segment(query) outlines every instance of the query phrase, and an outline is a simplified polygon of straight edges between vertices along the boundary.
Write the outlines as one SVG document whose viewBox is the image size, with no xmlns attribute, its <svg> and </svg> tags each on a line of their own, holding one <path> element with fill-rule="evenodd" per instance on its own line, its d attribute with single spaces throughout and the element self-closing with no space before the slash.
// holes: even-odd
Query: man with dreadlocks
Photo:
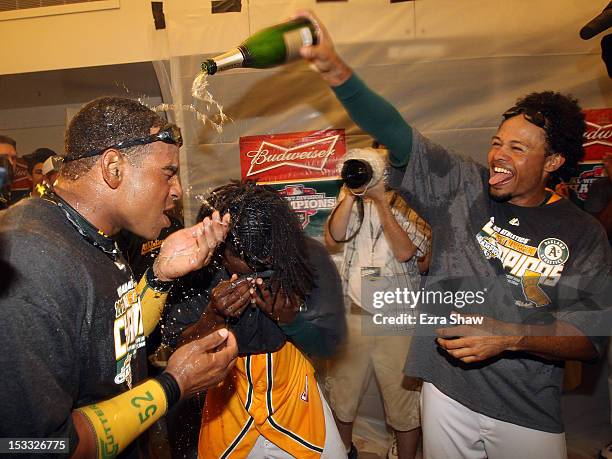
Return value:
<svg viewBox="0 0 612 459">
<path fill-rule="evenodd" d="M 344 335 L 343 313 L 334 307 L 341 302 L 341 288 L 338 274 L 324 247 L 314 240 L 305 238 L 298 221 L 287 202 L 272 189 L 247 182 L 229 184 L 213 191 L 200 212 L 199 219 L 205 218 L 214 211 L 231 212 L 232 218 L 227 239 L 218 252 L 219 261 L 216 281 L 220 281 L 210 294 L 209 306 L 198 322 L 182 334 L 184 342 L 227 323 L 237 339 L 240 357 L 235 368 L 221 385 L 208 391 L 200 436 L 199 455 L 203 458 L 247 457 L 252 458 L 340 458 L 346 456 L 330 410 L 320 392 L 313 367 L 304 354 L 329 355 Z"/>
</svg>

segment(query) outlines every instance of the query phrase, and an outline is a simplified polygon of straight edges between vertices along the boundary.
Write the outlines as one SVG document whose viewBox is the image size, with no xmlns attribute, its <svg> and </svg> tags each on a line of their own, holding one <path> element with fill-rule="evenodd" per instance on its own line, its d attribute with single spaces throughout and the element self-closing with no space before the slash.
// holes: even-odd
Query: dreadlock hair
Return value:
<svg viewBox="0 0 612 459">
<path fill-rule="evenodd" d="M 577 100 L 573 96 L 551 91 L 531 93 L 517 101 L 516 107 L 536 112 L 540 111 L 546 118 L 548 122 L 545 128 L 548 153 L 558 154 L 565 158 L 564 164 L 552 174 L 552 177 L 567 180 L 575 174 L 578 162 L 583 158 L 584 154 L 583 144 L 584 140 L 583 136 L 586 128 L 585 118 Z"/>
<path fill-rule="evenodd" d="M 136 100 L 118 97 L 100 97 L 83 106 L 70 122 L 65 134 L 65 158 L 61 173 L 66 177 L 73 180 L 90 170 L 100 157 L 82 157 L 89 152 L 103 149 L 123 141 L 136 139 L 150 135 L 150 129 L 154 127 L 162 127 L 166 121 L 156 113 Z M 149 145 L 142 145 L 124 149 L 122 152 L 132 157 L 148 150 Z"/>
<path fill-rule="evenodd" d="M 216 210 L 223 214 L 227 212 L 232 216 L 227 238 L 224 245 L 253 268 L 253 262 L 261 267 L 274 270 L 271 280 L 272 285 L 279 285 L 288 295 L 295 294 L 303 300 L 313 288 L 314 284 L 313 272 L 306 252 L 304 235 L 297 217 L 287 202 L 271 187 L 258 185 L 250 181 L 235 181 L 231 183 L 214 189 L 206 199 L 201 207 L 197 218 L 198 222 L 211 215 Z"/>
</svg>

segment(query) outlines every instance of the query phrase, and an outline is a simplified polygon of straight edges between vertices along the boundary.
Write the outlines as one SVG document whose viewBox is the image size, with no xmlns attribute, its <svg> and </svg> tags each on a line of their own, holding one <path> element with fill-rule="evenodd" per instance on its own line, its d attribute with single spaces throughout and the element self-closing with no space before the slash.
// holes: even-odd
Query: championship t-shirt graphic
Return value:
<svg viewBox="0 0 612 459">
<path fill-rule="evenodd" d="M 476 236 L 478 243 L 486 258 L 491 260 L 496 259 L 501 265 L 505 273 L 507 281 L 513 288 L 515 304 L 520 307 L 530 308 L 547 306 L 552 302 L 546 291 L 547 287 L 553 287 L 559 282 L 565 263 L 569 257 L 569 249 L 565 242 L 557 238 L 550 237 L 537 240 L 517 235 L 512 231 L 497 224 L 492 216 Z M 521 224 L 517 218 L 509 220 L 508 225 L 517 226 Z"/>
<path fill-rule="evenodd" d="M 142 310 L 140 298 L 136 290 L 135 281 L 131 280 L 118 287 L 117 291 L 119 298 L 115 303 L 114 340 L 115 355 L 117 371 L 114 381 L 117 385 L 125 382 L 130 389 L 132 385 L 132 379 L 131 360 L 136 354 L 137 350 L 145 345 L 144 324 L 143 326 Z"/>
</svg>

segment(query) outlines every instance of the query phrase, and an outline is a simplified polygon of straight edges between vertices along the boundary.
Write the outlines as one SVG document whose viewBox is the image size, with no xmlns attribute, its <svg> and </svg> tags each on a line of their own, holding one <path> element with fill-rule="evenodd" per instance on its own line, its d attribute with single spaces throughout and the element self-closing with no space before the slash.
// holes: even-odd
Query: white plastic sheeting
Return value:
<svg viewBox="0 0 612 459">
<path fill-rule="evenodd" d="M 169 58 L 157 66 L 165 102 L 180 104 L 193 103 L 189 89 L 203 58 L 235 46 L 252 32 L 285 19 L 299 8 L 310 7 L 320 16 L 332 35 L 342 56 L 371 87 L 393 103 L 408 121 L 440 143 L 479 160 L 484 160 L 490 139 L 499 121 L 499 115 L 520 96 L 529 92 L 550 89 L 573 93 L 585 108 L 612 107 L 612 86 L 600 57 L 599 40 L 581 41 L 578 35 L 579 28 L 606 6 L 604 0 L 421 0 L 391 4 L 386 0 L 350 0 L 346 2 L 315 3 L 310 1 L 243 0 L 241 13 L 210 14 L 210 4 L 174 1 L 165 2 Z M 350 120 L 329 89 L 305 63 L 300 62 L 269 70 L 234 70 L 209 77 L 210 90 L 232 120 L 220 134 L 197 121 L 193 113 L 177 111 L 176 120 L 182 126 L 186 144 L 182 151 L 182 180 L 187 193 L 184 204 L 186 220 L 191 222 L 199 206 L 197 195 L 240 175 L 238 141 L 241 136 L 336 128 L 346 128 L 348 147 L 366 145 L 371 141 Z"/>
</svg>

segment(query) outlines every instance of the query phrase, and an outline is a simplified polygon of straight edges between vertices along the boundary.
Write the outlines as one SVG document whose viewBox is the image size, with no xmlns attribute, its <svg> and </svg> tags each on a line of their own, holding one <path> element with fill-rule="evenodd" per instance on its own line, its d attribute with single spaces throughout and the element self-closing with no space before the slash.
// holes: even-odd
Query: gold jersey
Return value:
<svg viewBox="0 0 612 459">
<path fill-rule="evenodd" d="M 260 435 L 295 457 L 302 459 L 320 458 L 325 441 L 325 421 L 322 403 L 311 363 L 292 343 L 287 342 L 281 349 L 273 353 L 254 354 L 239 358 L 234 368 L 221 385 L 208 391 L 202 419 L 199 443 L 199 458 L 206 459 L 246 458 Z"/>
</svg>

